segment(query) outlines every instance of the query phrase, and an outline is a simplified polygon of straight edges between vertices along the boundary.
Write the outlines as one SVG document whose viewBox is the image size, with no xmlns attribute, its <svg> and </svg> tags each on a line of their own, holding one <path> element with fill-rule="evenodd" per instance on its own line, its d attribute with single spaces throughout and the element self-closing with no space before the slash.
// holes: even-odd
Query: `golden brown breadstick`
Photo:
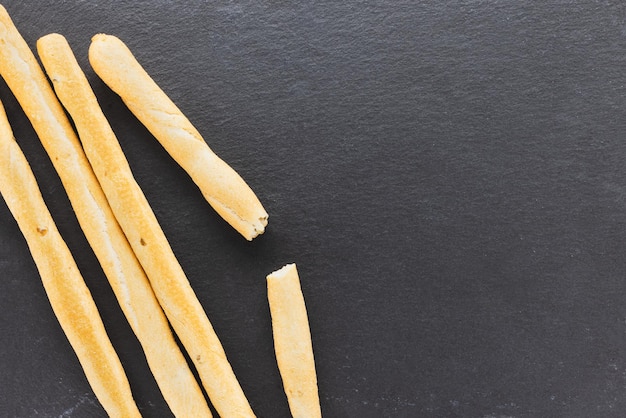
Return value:
<svg viewBox="0 0 626 418">
<path fill-rule="evenodd" d="M 308 418 L 321 417 L 320 406 L 311 337 L 305 304 L 300 285 L 299 277 L 295 264 L 289 264 L 267 276 L 268 298 L 272 320 L 272 325 L 277 362 L 293 418 Z"/>
<path fill-rule="evenodd" d="M 241 177 L 212 151 L 196 129 L 178 108 L 150 77 L 123 42 L 114 36 L 99 34 L 93 37 L 89 53 L 90 63 L 97 74 L 109 87 L 119 95 L 133 113 L 150 131 L 169 153 L 191 177 L 213 208 L 229 223 L 249 241 L 264 232 L 268 216 L 265 210 L 254 193 Z"/>
<path fill-rule="evenodd" d="M 75 61 L 68 46 L 61 48 L 59 35 L 39 40 L 40 52 L 59 96 L 73 119 L 88 158 L 116 217 L 145 271 L 151 283 L 155 293 L 174 329 L 195 365 L 210 399 L 220 415 L 226 417 L 254 416 L 228 361 L 221 344 L 192 289 L 142 191 L 135 181 L 119 143 L 99 106 L 96 98 Z"/>
<path fill-rule="evenodd" d="M 210 417 L 211 413 L 198 384 L 172 335 L 168 322 L 154 294 L 150 284 L 112 212 L 108 204 L 99 209 L 96 221 L 84 226 L 86 234 L 90 232 L 97 247 L 96 251 L 119 302 L 144 350 L 147 360 L 164 397 L 176 417 Z M 43 64 L 59 98 L 72 115 L 77 125 L 82 126 L 86 113 L 98 113 L 100 108 L 93 109 L 97 104 L 89 85 L 64 37 L 58 34 L 51 34 L 38 39 L 37 48 Z M 92 131 L 80 130 L 81 135 L 89 135 Z M 96 181 L 92 172 L 89 181 Z M 77 211 L 84 210 L 82 205 Z M 94 141 L 84 140 L 88 144 Z M 93 130 L 98 127 L 94 123 Z"/>
<path fill-rule="evenodd" d="M 2 105 L 0 103 L 0 191 L 17 222 L 26 240 L 41 277 L 45 289 L 51 305 L 59 322 L 78 358 L 91 387 L 104 408 L 110 416 L 139 417 L 140 414 L 132 397 L 130 387 L 119 359 L 107 335 L 96 306 L 86 285 L 66 244 L 60 235 L 40 193 L 37 183 L 28 163 L 21 150 L 13 138 L 13 134 Z"/>
</svg>

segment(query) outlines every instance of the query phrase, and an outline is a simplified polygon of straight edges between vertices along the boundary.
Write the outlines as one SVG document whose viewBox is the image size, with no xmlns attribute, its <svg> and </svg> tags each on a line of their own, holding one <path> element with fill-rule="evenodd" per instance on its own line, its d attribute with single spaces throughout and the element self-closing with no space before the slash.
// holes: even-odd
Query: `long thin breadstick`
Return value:
<svg viewBox="0 0 626 418">
<path fill-rule="evenodd" d="M 172 335 L 169 326 L 147 279 L 114 216 L 76 136 L 63 110 L 29 47 L 18 32 L 5 9 L 0 8 L 0 72 L 27 115 L 52 161 L 66 190 L 79 222 L 103 269 L 131 326 L 141 342 L 151 369 L 173 411 L 181 416 L 189 416 L 188 412 L 195 416 L 211 416 L 203 395 Z"/>
<path fill-rule="evenodd" d="M 0 191 L 17 222 L 26 240 L 41 277 L 46 292 L 54 312 L 74 351 L 95 394 L 104 408 L 110 416 L 139 417 L 140 414 L 133 399 L 129 384 L 119 359 L 107 335 L 97 308 L 69 250 L 61 236 L 44 202 L 34 176 L 24 155 L 13 138 L 13 134 L 2 105 L 0 103 Z"/>
<path fill-rule="evenodd" d="M 217 212 L 240 233 L 249 240 L 264 232 L 268 217 L 267 213 L 252 190 L 238 174 L 212 151 L 196 129 L 178 108 L 158 86 L 137 61 L 131 52 L 121 40 L 111 35 L 99 34 L 93 37 L 89 53 L 90 63 L 97 74 L 109 87 L 119 95 L 133 113 L 150 131 L 169 153 L 187 172 L 198 186 L 206 199 Z"/>
<path fill-rule="evenodd" d="M 68 47 L 62 47 L 58 35 L 40 40 L 39 47 L 58 94 L 74 121 L 87 156 L 116 217 L 137 257 L 142 265 L 150 281 L 155 293 L 174 329 L 195 365 L 204 386 L 218 413 L 225 417 L 249 417 L 254 415 L 227 359 L 221 344 L 192 289 L 143 193 L 135 180 L 117 140 L 98 104 L 97 100 L 86 79 L 78 67 Z"/>
<path fill-rule="evenodd" d="M 295 264 L 289 264 L 267 276 L 268 298 L 272 320 L 272 325 L 277 362 L 293 418 L 308 418 L 321 417 L 321 413 L 311 338 L 307 314 L 298 274 Z"/>
<path fill-rule="evenodd" d="M 164 396 L 175 416 L 180 417 L 210 417 L 211 413 L 200 389 L 170 330 L 169 324 L 145 274 L 106 201 L 91 206 L 96 215 L 83 225 L 86 234 L 91 237 L 100 260 L 123 310 L 144 349 L 147 361 Z M 93 94 L 65 38 L 58 34 L 51 34 L 38 39 L 37 46 L 39 55 L 60 100 L 70 111 L 80 127 L 85 113 L 98 112 L 93 107 L 96 99 L 88 100 Z M 77 215 L 87 217 L 91 215 L 82 213 L 88 206 L 82 204 L 77 209 Z M 87 182 L 97 182 L 91 170 Z M 88 195 L 76 198 L 83 202 L 92 198 Z M 81 130 L 82 136 L 90 133 Z M 93 142 L 85 140 L 86 145 Z M 101 188 L 95 183 L 93 187 Z"/>
</svg>

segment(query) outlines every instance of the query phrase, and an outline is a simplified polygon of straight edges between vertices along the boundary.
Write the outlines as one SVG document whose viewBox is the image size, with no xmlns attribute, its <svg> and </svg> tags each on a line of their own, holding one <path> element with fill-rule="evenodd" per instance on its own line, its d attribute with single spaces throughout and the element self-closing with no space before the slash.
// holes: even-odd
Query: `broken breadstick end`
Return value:
<svg viewBox="0 0 626 418">
<path fill-rule="evenodd" d="M 250 220 L 242 218 L 236 211 L 231 209 L 219 201 L 210 197 L 205 194 L 205 197 L 211 206 L 232 226 L 245 238 L 249 241 L 264 233 L 267 225 L 269 215 L 263 210 L 254 218 Z"/>
<path fill-rule="evenodd" d="M 252 225 L 253 229 L 253 232 L 250 239 L 248 240 L 251 240 L 259 235 L 264 233 L 266 227 L 268 222 L 268 215 L 261 217 L 258 218 L 258 223 Z"/>
</svg>

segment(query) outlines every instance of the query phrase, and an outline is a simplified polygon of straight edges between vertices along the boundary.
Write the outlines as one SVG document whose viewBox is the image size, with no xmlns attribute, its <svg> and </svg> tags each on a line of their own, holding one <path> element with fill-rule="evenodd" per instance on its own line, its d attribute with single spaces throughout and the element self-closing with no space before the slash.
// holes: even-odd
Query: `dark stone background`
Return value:
<svg viewBox="0 0 626 418">
<path fill-rule="evenodd" d="M 195 1 L 48 0 L 3 2 L 30 46 L 50 31 L 65 34 L 77 54 L 126 153 L 133 170 L 217 332 L 254 410 L 261 417 L 289 417 L 273 350 L 264 276 L 288 262 L 297 262 L 310 317 L 323 413 L 328 417 L 618 417 L 626 416 L 626 9 L 621 1 L 407 1 L 383 2 Z M 50 308 L 28 249 L 6 205 L 0 202 L 0 377 L 0 417 L 94 417 L 103 415 Z M 267 233 L 249 244 L 215 214 L 186 175 L 93 72 L 86 59 L 90 37 L 101 31 L 119 36 L 201 132 L 211 147 L 247 180 L 271 214 Z M 3 82 L 0 91 L 19 142 L 32 165 L 45 198 L 87 281 L 126 370 L 140 409 L 147 418 L 169 414 L 107 282 L 76 221 L 62 186 L 30 125 Z"/>
</svg>

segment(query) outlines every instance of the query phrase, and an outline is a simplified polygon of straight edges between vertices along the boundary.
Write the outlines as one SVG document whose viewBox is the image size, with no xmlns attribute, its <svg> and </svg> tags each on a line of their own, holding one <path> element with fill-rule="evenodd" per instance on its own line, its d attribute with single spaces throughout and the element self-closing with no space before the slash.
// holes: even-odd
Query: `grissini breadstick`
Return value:
<svg viewBox="0 0 626 418">
<path fill-rule="evenodd" d="M 121 306 L 144 350 L 147 361 L 163 395 L 175 416 L 180 417 L 210 417 L 211 413 L 198 384 L 172 335 L 168 322 L 145 274 L 108 204 L 100 202 L 104 207 L 93 207 L 97 212 L 97 220 L 84 225 L 85 230 L 91 233 L 104 269 Z M 82 127 L 83 122 L 92 123 L 87 114 L 92 113 L 96 114 L 99 110 L 92 107 L 98 105 L 88 83 L 77 62 L 65 38 L 58 34 L 51 34 L 38 39 L 37 46 L 39 55 L 58 96 L 61 101 L 72 115 L 77 125 Z M 84 141 L 88 147 L 94 140 L 99 140 L 97 132 L 93 133 L 97 126 L 93 125 L 93 129 L 86 131 L 82 128 L 79 132 L 83 136 L 96 134 L 96 139 Z M 84 210 L 82 204 L 76 212 Z M 89 181 L 96 181 L 92 174 Z"/>
<path fill-rule="evenodd" d="M 79 70 L 70 52 L 63 53 L 59 47 L 52 45 L 59 35 L 40 40 L 39 45 L 42 57 L 60 97 L 74 121 L 87 156 L 115 215 L 137 257 L 145 270 L 153 289 L 171 324 L 194 363 L 209 397 L 220 415 L 226 417 L 247 417 L 254 416 L 228 361 L 221 344 L 192 289 L 143 193 L 135 180 L 121 148 L 96 99 L 83 74 L 78 74 Z M 73 74 L 69 73 L 70 64 L 74 69 Z"/>
<path fill-rule="evenodd" d="M 176 401 L 176 413 L 197 412 L 197 416 L 211 416 L 206 401 L 172 335 L 168 324 L 145 276 L 113 214 L 75 134 L 63 110 L 32 52 L 15 27 L 5 9 L 0 8 L 0 72 L 27 115 L 52 161 L 66 190 L 79 222 L 105 273 L 131 326 L 142 343 L 150 366 L 168 402 Z M 163 341 L 156 341 L 159 337 L 163 337 Z M 162 383 L 169 380 L 164 388 Z"/>
<path fill-rule="evenodd" d="M 24 155 L 13 138 L 13 134 L 2 105 L 0 103 L 0 191 L 17 222 L 26 240 L 41 277 L 48 298 L 58 320 L 77 356 L 88 380 L 99 401 L 110 416 L 127 417 L 139 417 L 140 414 L 132 397 L 130 387 L 119 359 L 107 335 L 96 306 L 68 248 L 58 231 L 41 195 L 36 180 Z"/>
<path fill-rule="evenodd" d="M 264 232 L 268 216 L 265 210 L 254 193 L 241 177 L 212 151 L 196 129 L 178 108 L 158 86 L 137 61 L 131 52 L 121 40 L 113 36 L 102 34 L 93 37 L 89 52 L 90 63 L 97 74 L 109 87 L 119 95 L 128 107 L 190 176 L 200 189 L 206 199 L 217 212 L 240 233 L 249 240 Z"/>
<path fill-rule="evenodd" d="M 321 413 L 311 338 L 307 314 L 296 265 L 289 264 L 267 276 L 268 298 L 272 320 L 272 325 L 277 362 L 293 418 L 308 418 L 321 417 Z"/>
</svg>

